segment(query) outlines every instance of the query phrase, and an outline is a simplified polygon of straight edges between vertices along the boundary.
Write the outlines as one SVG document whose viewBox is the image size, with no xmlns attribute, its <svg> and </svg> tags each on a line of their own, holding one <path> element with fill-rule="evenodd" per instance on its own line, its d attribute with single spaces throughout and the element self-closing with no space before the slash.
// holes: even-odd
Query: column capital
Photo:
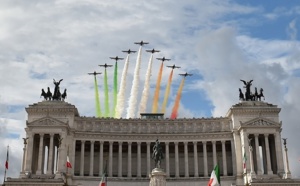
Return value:
<svg viewBox="0 0 300 186">
<path fill-rule="evenodd" d="M 165 142 L 164 141 L 165 145 L 169 145 L 169 142 Z"/>
<path fill-rule="evenodd" d="M 179 142 L 175 141 L 174 144 L 177 146 Z"/>
<path fill-rule="evenodd" d="M 42 137 L 46 134 L 43 133 L 39 133 L 39 136 Z"/>
<path fill-rule="evenodd" d="M 269 136 L 269 134 L 264 134 L 264 136 L 265 138 Z"/>
<path fill-rule="evenodd" d="M 139 142 L 138 140 L 137 145 L 139 145 L 140 147 L 141 143 L 140 140 Z"/>
<path fill-rule="evenodd" d="M 54 137 L 55 134 L 53 133 L 49 133 L 50 137 Z"/>
<path fill-rule="evenodd" d="M 81 140 L 81 143 L 85 144 L 83 143 L 87 142 L 85 140 Z"/>
<path fill-rule="evenodd" d="M 211 141 L 214 146 L 216 143 L 216 141 Z"/>
<path fill-rule="evenodd" d="M 225 144 L 226 140 L 221 140 L 221 143 L 224 144 Z"/>
<path fill-rule="evenodd" d="M 111 146 L 114 142 L 113 141 L 109 141 L 109 143 Z"/>
<path fill-rule="evenodd" d="M 123 141 L 118 141 L 118 144 L 121 145 L 123 144 Z"/>
<path fill-rule="evenodd" d="M 202 143 L 206 145 L 207 143 L 207 141 L 202 141 Z"/>
<path fill-rule="evenodd" d="M 104 143 L 104 141 L 99 141 L 102 146 Z"/>
<path fill-rule="evenodd" d="M 196 145 L 199 143 L 196 141 L 194 141 L 193 144 Z"/>
<path fill-rule="evenodd" d="M 254 134 L 255 137 L 258 137 L 260 135 L 258 134 Z"/>
<path fill-rule="evenodd" d="M 133 142 L 128 142 L 128 145 L 131 145 L 132 143 Z"/>
<path fill-rule="evenodd" d="M 95 140 L 92 140 L 90 141 L 92 145 L 93 144 L 95 143 Z"/>
<path fill-rule="evenodd" d="M 189 143 L 185 141 L 183 142 L 185 146 Z"/>
</svg>

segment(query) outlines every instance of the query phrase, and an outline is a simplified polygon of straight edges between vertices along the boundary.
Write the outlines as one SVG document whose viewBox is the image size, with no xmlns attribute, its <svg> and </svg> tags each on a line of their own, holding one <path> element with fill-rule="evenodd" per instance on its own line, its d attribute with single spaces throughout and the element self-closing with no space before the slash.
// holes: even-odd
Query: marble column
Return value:
<svg viewBox="0 0 300 186">
<path fill-rule="evenodd" d="M 205 141 L 201 142 L 203 143 L 203 153 L 204 167 L 204 176 L 207 177 L 208 177 L 208 172 L 207 157 L 207 142 Z"/>
<path fill-rule="evenodd" d="M 281 140 L 281 136 L 280 132 L 276 132 L 274 135 L 275 141 L 275 147 L 277 162 L 277 174 L 282 175 L 284 174 L 284 170 L 283 157 L 282 147 Z"/>
<path fill-rule="evenodd" d="M 23 154 L 22 169 L 21 171 L 24 172 L 25 170 L 25 166 L 26 156 L 26 152 L 27 140 L 25 137 L 24 141 Z"/>
<path fill-rule="evenodd" d="M 259 134 L 254 134 L 255 138 L 255 146 L 256 158 L 257 174 L 258 175 L 262 175 L 261 164 L 261 160 L 259 150 L 259 142 L 258 138 Z"/>
<path fill-rule="evenodd" d="M 112 173 L 113 163 L 113 142 L 111 141 L 109 141 L 109 165 L 108 176 L 111 177 L 112 177 Z"/>
<path fill-rule="evenodd" d="M 216 141 L 212 141 L 213 153 L 213 163 L 214 163 L 213 167 L 215 167 L 217 165 L 217 161 L 216 148 Z"/>
<path fill-rule="evenodd" d="M 118 151 L 119 149 L 118 158 L 118 177 L 122 177 L 122 143 L 124 142 L 119 141 L 118 144 L 119 146 Z"/>
<path fill-rule="evenodd" d="M 132 173 L 131 170 L 132 172 L 131 165 L 131 148 L 132 142 L 128 142 L 128 168 L 127 177 L 131 178 L 132 177 Z"/>
<path fill-rule="evenodd" d="M 99 155 L 99 175 L 100 177 L 103 173 L 103 146 L 104 142 L 102 141 L 100 141 L 100 148 L 99 152 L 100 150 Z"/>
<path fill-rule="evenodd" d="M 84 176 L 84 157 L 85 145 L 85 141 L 83 140 L 81 140 L 81 150 L 80 165 L 80 176 Z"/>
<path fill-rule="evenodd" d="M 48 161 L 48 165 L 47 174 L 49 175 L 53 174 L 53 159 L 54 145 L 53 147 L 54 140 L 53 142 L 54 138 L 54 134 L 50 134 L 50 144 L 48 152 L 49 156 Z"/>
<path fill-rule="evenodd" d="M 175 144 L 175 177 L 179 177 L 179 161 L 178 146 L 178 142 L 174 142 Z"/>
<path fill-rule="evenodd" d="M 141 177 L 141 142 L 137 142 L 137 177 Z"/>
<path fill-rule="evenodd" d="M 251 180 L 254 178 L 256 178 L 256 174 L 255 174 L 254 170 L 253 166 L 254 168 L 253 159 L 253 147 L 252 146 L 253 142 L 252 145 L 250 140 L 249 147 L 250 161 L 250 172 Z"/>
<path fill-rule="evenodd" d="M 287 155 L 288 148 L 286 146 L 286 140 L 288 139 L 284 138 L 283 137 L 284 143 L 285 157 L 285 162 L 286 160 L 285 165 L 285 173 L 283 177 L 283 179 L 288 179 L 292 178 L 291 173 L 289 167 L 288 153 Z"/>
<path fill-rule="evenodd" d="M 188 161 L 188 145 L 187 147 L 188 143 L 189 142 L 184 142 L 184 155 L 185 169 L 185 177 L 189 177 L 189 167 L 188 164 L 189 166 Z"/>
<path fill-rule="evenodd" d="M 91 149 L 90 152 L 90 169 L 89 176 L 93 176 L 94 174 L 93 175 L 94 169 L 93 171 L 94 165 L 94 142 L 96 141 L 91 141 L 90 148 Z"/>
<path fill-rule="evenodd" d="M 32 160 L 33 150 L 34 134 L 28 133 L 27 132 L 28 138 L 27 153 L 26 157 L 25 172 L 30 172 L 31 174 L 32 168 L 31 170 L 32 166 Z"/>
<path fill-rule="evenodd" d="M 272 173 L 273 175 L 273 172 L 271 168 L 270 152 L 269 143 L 269 142 L 268 138 L 269 134 L 264 134 L 265 140 L 266 155 L 267 163 L 267 174 L 271 175 Z"/>
<path fill-rule="evenodd" d="M 74 139 L 73 140 L 73 148 L 71 148 L 71 155 L 70 153 L 71 157 L 71 161 L 70 159 L 72 167 L 75 167 L 75 161 L 76 147 L 76 141 L 78 140 Z M 74 168 L 70 169 L 70 170 L 66 167 L 65 166 L 66 169 L 67 175 L 69 170 L 70 172 L 71 173 L 69 174 L 74 175 Z"/>
<path fill-rule="evenodd" d="M 169 177 L 170 175 L 169 159 L 169 142 L 165 142 L 165 150 L 166 164 L 166 176 Z"/>
<path fill-rule="evenodd" d="M 43 162 L 43 158 L 44 146 L 43 141 L 44 143 L 44 134 L 39 134 L 40 138 L 39 147 L 38 162 L 38 169 L 36 173 L 38 175 L 44 174 L 43 173 L 42 166 Z"/>
<path fill-rule="evenodd" d="M 193 143 L 194 157 L 194 177 L 199 177 L 198 164 L 198 155 L 197 150 L 198 152 L 197 147 L 197 143 L 195 140 Z"/>
<path fill-rule="evenodd" d="M 145 143 L 147 144 L 147 175 L 151 174 L 150 173 L 150 142 Z"/>
<path fill-rule="evenodd" d="M 227 176 L 227 162 L 226 153 L 226 149 L 225 142 L 227 142 L 223 140 L 222 142 L 221 140 L 222 146 L 222 154 L 223 168 L 223 175 L 226 176 Z"/>
</svg>

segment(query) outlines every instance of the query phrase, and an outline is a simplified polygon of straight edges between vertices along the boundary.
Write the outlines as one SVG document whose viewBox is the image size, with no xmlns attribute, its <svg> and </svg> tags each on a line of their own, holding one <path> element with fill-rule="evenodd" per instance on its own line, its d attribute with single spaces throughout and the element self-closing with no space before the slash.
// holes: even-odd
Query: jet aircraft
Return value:
<svg viewBox="0 0 300 186">
<path fill-rule="evenodd" d="M 99 74 L 103 74 L 100 72 L 93 71 L 95 72 L 91 73 L 87 73 L 90 75 L 94 75 L 95 76 Z"/>
<path fill-rule="evenodd" d="M 146 52 L 152 52 L 150 53 L 161 52 L 159 50 L 155 50 L 154 48 L 151 50 L 146 50 Z"/>
<path fill-rule="evenodd" d="M 101 67 L 107 68 L 108 67 L 112 67 L 114 65 L 107 65 L 106 63 L 103 65 L 98 65 Z"/>
<path fill-rule="evenodd" d="M 187 72 L 183 74 L 178 74 L 185 77 L 188 76 L 192 76 L 194 74 L 188 74 Z"/>
<path fill-rule="evenodd" d="M 176 68 L 182 68 L 178 66 L 176 66 L 175 64 L 171 66 L 166 66 L 169 68 L 175 69 Z"/>
<path fill-rule="evenodd" d="M 135 53 L 137 51 L 133 51 L 129 49 L 130 50 L 124 51 L 122 51 L 122 52 L 130 54 L 131 53 Z"/>
<path fill-rule="evenodd" d="M 117 56 L 115 57 L 110 57 L 110 59 L 112 59 L 116 60 L 116 62 L 119 60 L 123 60 L 125 58 L 120 58 Z"/>
<path fill-rule="evenodd" d="M 172 59 L 168 59 L 164 57 L 162 58 L 155 58 L 157 59 L 162 61 L 162 62 L 166 61 L 170 61 Z"/>
<path fill-rule="evenodd" d="M 143 40 L 140 42 L 134 42 L 134 44 L 137 44 L 142 46 L 146 44 L 149 44 L 149 42 L 144 42 Z"/>
</svg>

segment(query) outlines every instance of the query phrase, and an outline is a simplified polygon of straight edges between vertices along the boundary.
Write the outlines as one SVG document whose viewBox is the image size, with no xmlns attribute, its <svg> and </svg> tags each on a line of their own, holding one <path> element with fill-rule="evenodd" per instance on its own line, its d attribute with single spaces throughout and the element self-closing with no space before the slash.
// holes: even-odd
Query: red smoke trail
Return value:
<svg viewBox="0 0 300 186">
<path fill-rule="evenodd" d="M 154 97 L 152 109 L 152 113 L 157 113 L 157 110 L 159 98 L 160 86 L 162 77 L 163 67 L 163 63 L 162 61 L 160 68 L 156 84 L 155 94 Z"/>
<path fill-rule="evenodd" d="M 184 84 L 185 78 L 182 79 L 178 92 L 177 93 L 177 94 L 174 106 L 172 110 L 172 113 L 170 119 L 175 119 L 177 118 L 179 106 L 181 97 L 182 91 Z"/>
<path fill-rule="evenodd" d="M 167 103 L 170 91 L 170 87 L 172 82 L 173 70 L 173 68 L 171 72 L 172 73 L 170 73 L 167 85 L 165 92 L 164 98 L 162 106 L 162 113 L 165 113 Z"/>
</svg>

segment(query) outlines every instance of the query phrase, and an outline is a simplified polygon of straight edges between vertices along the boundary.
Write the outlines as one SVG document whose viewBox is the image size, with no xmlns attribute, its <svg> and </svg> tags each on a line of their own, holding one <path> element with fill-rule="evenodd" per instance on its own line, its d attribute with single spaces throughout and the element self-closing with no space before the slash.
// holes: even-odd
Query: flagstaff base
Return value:
<svg viewBox="0 0 300 186">
<path fill-rule="evenodd" d="M 166 173 L 162 170 L 164 169 L 156 168 L 154 169 L 153 169 L 149 176 L 150 178 L 150 182 L 149 186 L 166 186 Z"/>
</svg>

